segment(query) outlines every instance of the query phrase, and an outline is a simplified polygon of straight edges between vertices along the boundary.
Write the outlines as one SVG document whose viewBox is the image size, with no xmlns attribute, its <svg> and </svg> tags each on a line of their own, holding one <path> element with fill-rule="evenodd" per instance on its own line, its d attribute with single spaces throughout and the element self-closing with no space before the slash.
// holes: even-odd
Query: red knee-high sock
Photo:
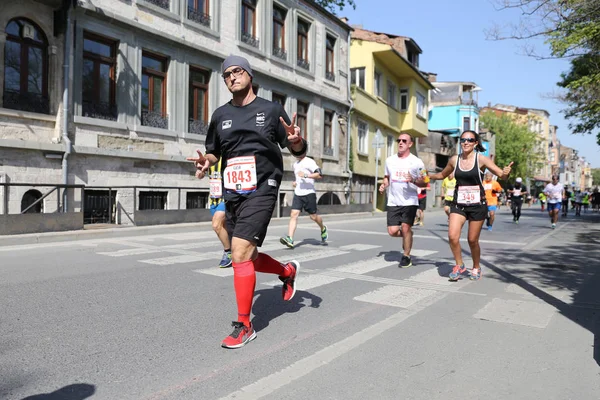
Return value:
<svg viewBox="0 0 600 400">
<path fill-rule="evenodd" d="M 264 253 L 259 253 L 258 256 L 254 262 L 254 267 L 255 271 L 266 273 L 276 274 L 283 277 L 287 277 L 290 275 L 291 271 L 283 264 Z"/>
<path fill-rule="evenodd" d="M 253 262 L 251 260 L 239 263 L 233 262 L 234 278 L 234 286 L 238 310 L 238 321 L 243 323 L 247 326 L 250 326 L 250 317 L 254 293 L 256 280 Z"/>
</svg>

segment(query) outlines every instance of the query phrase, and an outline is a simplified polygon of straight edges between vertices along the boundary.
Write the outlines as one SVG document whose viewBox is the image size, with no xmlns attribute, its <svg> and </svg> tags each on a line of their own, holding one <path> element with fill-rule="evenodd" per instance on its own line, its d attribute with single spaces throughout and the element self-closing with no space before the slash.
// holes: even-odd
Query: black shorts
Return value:
<svg viewBox="0 0 600 400">
<path fill-rule="evenodd" d="M 292 210 L 298 210 L 302 211 L 304 209 L 307 213 L 312 215 L 317 213 L 317 202 L 315 193 L 311 193 L 303 196 L 294 195 L 292 203 Z"/>
<path fill-rule="evenodd" d="M 427 198 L 425 197 L 420 199 L 419 200 L 419 204 L 418 209 L 423 210 L 423 211 L 426 210 L 426 202 Z"/>
<path fill-rule="evenodd" d="M 458 214 L 463 216 L 469 221 L 483 221 L 487 218 L 488 214 L 488 208 L 486 204 L 473 205 L 467 206 L 462 206 L 454 204 L 451 207 L 451 213 Z"/>
<path fill-rule="evenodd" d="M 274 192 L 273 194 L 255 194 L 249 197 L 241 197 L 235 200 L 226 201 L 226 228 L 230 237 L 237 237 L 253 243 L 260 247 L 265 239 L 269 223 L 272 217 L 277 201 L 277 196 Z"/>
<path fill-rule="evenodd" d="M 414 223 L 415 218 L 417 212 L 418 206 L 387 206 L 387 226 L 401 226 L 402 223 L 409 224 L 411 227 Z"/>
<path fill-rule="evenodd" d="M 444 200 L 444 207 L 451 207 L 452 205 L 452 200 Z"/>
</svg>

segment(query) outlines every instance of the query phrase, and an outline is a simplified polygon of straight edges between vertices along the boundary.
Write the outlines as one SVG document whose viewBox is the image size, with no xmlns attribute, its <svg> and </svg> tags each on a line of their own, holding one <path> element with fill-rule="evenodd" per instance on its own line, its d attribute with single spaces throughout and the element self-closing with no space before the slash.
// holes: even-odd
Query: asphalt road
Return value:
<svg viewBox="0 0 600 400">
<path fill-rule="evenodd" d="M 84 235 L 62 234 L 44 236 L 43 244 L 31 235 L 0 242 L 0 399 L 40 400 L 275 399 L 600 399 L 600 276 L 599 271 L 600 225 L 596 214 L 562 221 L 556 230 L 550 230 L 548 219 L 537 208 L 525 209 L 520 225 L 514 225 L 506 210 L 501 211 L 492 232 L 482 231 L 483 277 L 480 281 L 449 282 L 447 276 L 453 263 L 446 240 L 447 226 L 444 213 L 428 213 L 424 227 L 415 227 L 413 268 L 400 269 L 401 241 L 387 236 L 384 213 L 324 216 L 331 238 L 326 246 L 320 245 L 318 227 L 304 216 L 296 233 L 297 248 L 285 249 L 278 240 L 287 230 L 287 220 L 273 220 L 263 249 L 282 261 L 296 259 L 302 262 L 297 294 L 289 304 L 281 301 L 281 285 L 276 276 L 258 274 L 253 321 L 259 338 L 239 350 L 222 350 L 220 341 L 231 332 L 230 322 L 236 315 L 231 269 L 218 269 L 221 247 L 208 224 L 88 232 Z M 466 262 L 471 267 L 467 242 L 462 242 Z"/>
</svg>

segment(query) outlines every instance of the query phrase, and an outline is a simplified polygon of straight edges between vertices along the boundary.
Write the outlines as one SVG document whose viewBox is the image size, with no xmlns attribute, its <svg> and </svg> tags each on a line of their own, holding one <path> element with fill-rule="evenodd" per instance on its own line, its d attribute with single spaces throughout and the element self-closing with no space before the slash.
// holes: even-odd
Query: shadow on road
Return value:
<svg viewBox="0 0 600 400">
<path fill-rule="evenodd" d="M 96 390 L 94 385 L 88 384 L 72 384 L 59 389 L 53 392 L 34 395 L 23 398 L 22 400 L 82 400 L 92 396 Z"/>
<path fill-rule="evenodd" d="M 295 248 L 307 245 L 320 246 L 328 246 L 328 242 L 323 242 L 320 240 L 310 238 L 308 239 L 304 239 L 294 245 Z"/>
<path fill-rule="evenodd" d="M 255 316 L 252 321 L 254 328 L 257 332 L 269 326 L 269 322 L 286 313 L 294 313 L 299 311 L 306 306 L 313 308 L 319 308 L 322 302 L 322 298 L 305 291 L 297 290 L 295 295 L 291 301 L 287 302 L 282 301 L 281 285 L 267 289 L 258 290 L 254 293 L 259 296 L 254 300 L 253 311 Z M 305 303 L 310 300 L 309 304 Z"/>
</svg>

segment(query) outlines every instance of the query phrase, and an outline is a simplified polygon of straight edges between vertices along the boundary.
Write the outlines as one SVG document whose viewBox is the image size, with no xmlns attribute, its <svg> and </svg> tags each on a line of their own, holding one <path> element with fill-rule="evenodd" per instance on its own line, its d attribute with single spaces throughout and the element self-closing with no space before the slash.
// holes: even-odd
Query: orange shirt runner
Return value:
<svg viewBox="0 0 600 400">
<path fill-rule="evenodd" d="M 493 180 L 489 181 L 483 181 L 483 185 L 485 190 L 486 201 L 488 206 L 496 206 L 498 203 L 498 195 L 502 190 L 502 186 L 496 181 Z"/>
</svg>

